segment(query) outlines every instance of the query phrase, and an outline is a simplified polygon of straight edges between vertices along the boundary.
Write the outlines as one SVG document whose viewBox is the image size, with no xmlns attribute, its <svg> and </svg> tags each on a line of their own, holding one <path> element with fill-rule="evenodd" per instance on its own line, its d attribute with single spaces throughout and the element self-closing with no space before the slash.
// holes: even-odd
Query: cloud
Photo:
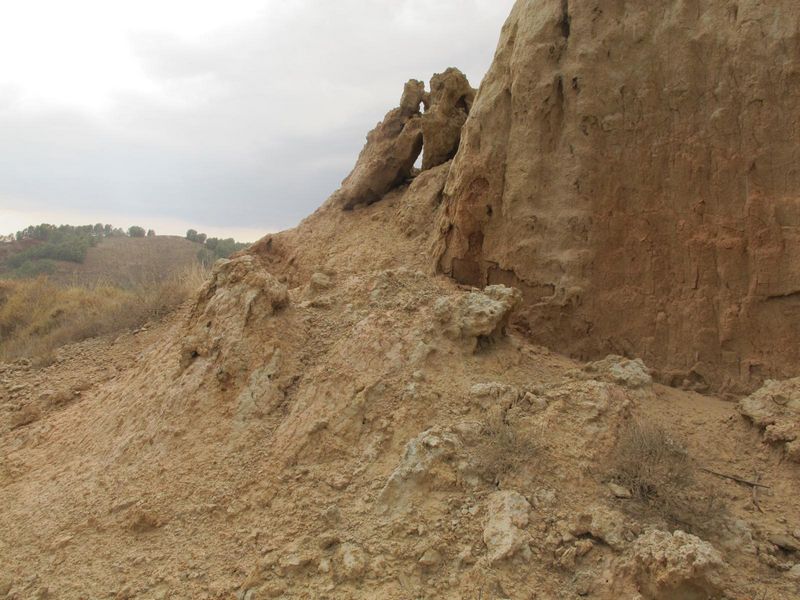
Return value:
<svg viewBox="0 0 800 600">
<path fill-rule="evenodd" d="M 333 192 L 350 169 L 369 129 L 398 102 L 404 81 L 412 77 L 427 79 L 435 72 L 458 65 L 476 85 L 490 63 L 501 25 L 510 9 L 512 0 L 338 0 L 233 0 L 234 10 L 224 18 L 213 11 L 224 3 L 147 2 L 136 12 L 104 16 L 112 32 L 85 33 L 103 49 L 108 42 L 112 59 L 73 68 L 56 58 L 66 43 L 65 55 L 71 52 L 69 37 L 61 34 L 47 52 L 64 71 L 56 81 L 65 89 L 44 89 L 36 70 L 41 68 L 41 50 L 27 73 L 3 77 L 0 63 L 0 201 L 0 209 L 63 214 L 115 213 L 170 222 L 195 222 L 198 227 L 259 228 L 266 232 L 294 225 Z M 196 6 L 197 18 L 185 25 L 180 22 L 181 9 L 191 13 Z M 78 44 L 77 56 L 86 56 L 87 40 Z M 99 4 L 83 0 L 75 3 L 85 10 Z M 111 73 L 115 76 L 94 84 L 90 74 L 101 79 Z M 120 61 L 119 73 L 113 70 L 114 56 Z M 161 20 L 157 7 L 168 6 Z"/>
</svg>

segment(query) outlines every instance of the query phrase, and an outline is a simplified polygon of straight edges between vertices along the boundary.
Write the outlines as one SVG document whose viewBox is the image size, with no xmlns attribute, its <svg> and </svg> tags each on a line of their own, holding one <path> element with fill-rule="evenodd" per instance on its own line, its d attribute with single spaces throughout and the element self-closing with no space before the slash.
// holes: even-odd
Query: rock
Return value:
<svg viewBox="0 0 800 600">
<path fill-rule="evenodd" d="M 559 566 L 565 569 L 570 570 L 574 570 L 576 565 L 577 551 L 574 546 L 570 546 L 563 550 L 558 558 L 558 562 Z"/>
<path fill-rule="evenodd" d="M 438 565 L 442 562 L 442 557 L 440 553 L 436 550 L 432 548 L 428 548 L 418 560 L 419 564 L 425 567 L 433 567 Z"/>
<path fill-rule="evenodd" d="M 443 73 L 433 75 L 430 84 L 429 104 L 422 118 L 423 142 L 423 150 L 422 171 L 427 170 L 452 159 L 458 150 L 462 128 L 466 120 L 474 100 L 476 91 L 471 87 L 465 75 L 457 69 L 449 68 Z"/>
<path fill-rule="evenodd" d="M 543 397 L 539 395 L 530 392 L 526 392 L 523 397 L 523 400 L 529 405 L 532 412 L 537 413 L 546 410 L 548 406 L 547 400 Z"/>
<path fill-rule="evenodd" d="M 582 557 L 591 552 L 594 547 L 594 543 L 589 539 L 582 539 L 575 542 L 575 548 L 577 557 Z"/>
<path fill-rule="evenodd" d="M 588 535 L 602 541 L 615 550 L 622 550 L 636 536 L 628 519 L 621 513 L 601 505 L 590 507 L 590 510 L 577 516 L 570 527 L 570 533 L 576 537 Z"/>
<path fill-rule="evenodd" d="M 445 484 L 449 482 L 455 484 L 458 475 L 453 472 L 453 463 L 457 463 L 462 456 L 463 444 L 457 435 L 447 429 L 436 427 L 423 432 L 408 442 L 401 460 L 390 476 L 378 497 L 377 504 L 380 511 L 385 513 L 389 510 L 401 511 L 406 509 L 411 496 L 416 490 L 437 480 Z"/>
<path fill-rule="evenodd" d="M 267 598 L 278 598 L 284 595 L 286 591 L 286 585 L 282 582 L 277 581 L 269 582 L 262 587 L 263 592 Z"/>
<path fill-rule="evenodd" d="M 612 482 L 608 482 L 607 486 L 612 493 L 616 498 L 625 499 L 631 499 L 632 495 L 631 491 L 628 489 Z"/>
<path fill-rule="evenodd" d="M 576 593 L 580 596 L 589 596 L 593 591 L 597 577 L 596 573 L 592 571 L 581 571 L 575 575 L 573 582 Z"/>
<path fill-rule="evenodd" d="M 503 334 L 511 312 L 519 302 L 521 295 L 518 290 L 501 285 L 487 286 L 483 291 L 439 298 L 434 305 L 434 313 L 446 336 L 452 339 L 464 341 L 469 349 L 473 351 L 477 348 L 480 339 L 497 339 Z"/>
<path fill-rule="evenodd" d="M 319 560 L 318 566 L 318 572 L 322 574 L 327 574 L 331 572 L 331 561 L 328 557 L 324 557 Z"/>
<path fill-rule="evenodd" d="M 336 574 L 345 580 L 353 580 L 358 579 L 363 576 L 366 568 L 366 561 L 364 553 L 362 549 L 356 545 L 351 543 L 343 543 L 337 550 L 336 555 L 338 568 Z"/>
<path fill-rule="evenodd" d="M 431 80 L 431 93 L 426 93 L 423 83 L 413 79 L 406 83 L 399 107 L 389 112 L 382 121 L 367 135 L 367 141 L 358 158 L 354 168 L 330 200 L 333 204 L 346 210 L 376 202 L 392 189 L 404 183 L 412 176 L 414 163 L 424 147 L 422 170 L 426 171 L 452 159 L 459 146 L 461 131 L 475 97 L 475 92 L 464 75 L 458 69 L 450 68 L 443 73 L 435 74 Z M 425 105 L 425 114 L 420 114 L 420 103 Z"/>
<path fill-rule="evenodd" d="M 763 374 L 770 377 L 794 375 L 800 362 L 800 319 L 795 318 L 800 282 L 800 171 L 783 181 L 772 167 L 794 159 L 797 141 L 785 131 L 800 111 L 800 59 L 792 46 L 781 41 L 796 35 L 795 22 L 752 36 L 741 23 L 769 23 L 775 14 L 795 14 L 796 0 L 778 0 L 768 5 L 756 0 L 703 4 L 700 13 L 672 0 L 655 0 L 622 10 L 598 9 L 598 3 L 558 0 L 516 2 L 501 36 L 497 52 L 467 119 L 445 189 L 433 260 L 440 271 L 477 288 L 496 281 L 525 291 L 522 317 L 541 343 L 568 355 L 601 355 L 623 347 L 660 371 L 683 370 L 685 376 L 718 388 L 728 380 L 732 386 L 752 386 Z M 677 151 L 664 139 L 692 139 Z M 791 81 L 787 89 L 775 85 L 775 81 Z M 715 102 L 696 102 L 711 93 Z M 713 182 L 698 173 L 714 173 Z M 728 143 L 733 135 L 742 145 Z"/>
<path fill-rule="evenodd" d="M 715 573 L 725 565 L 720 553 L 710 544 L 695 536 L 679 530 L 672 534 L 658 530 L 651 530 L 637 539 L 633 545 L 631 557 L 635 579 L 647 597 L 660 598 L 694 597 L 700 593 L 708 595 L 716 594 L 721 590 Z"/>
<path fill-rule="evenodd" d="M 127 585 L 120 589 L 115 596 L 115 600 L 128 600 L 134 597 L 134 594 L 131 586 Z M 48 597 L 46 595 L 39 597 Z"/>
<path fill-rule="evenodd" d="M 796 564 L 790 569 L 786 573 L 787 577 L 795 581 L 800 581 L 800 564 Z"/>
<path fill-rule="evenodd" d="M 331 202 L 342 209 L 350 210 L 359 205 L 368 205 L 380 200 L 387 192 L 408 180 L 411 175 L 414 164 L 422 149 L 423 143 L 422 121 L 419 109 L 425 95 L 423 82 L 411 80 L 406 83 L 399 107 L 389 112 L 382 121 L 368 134 L 366 144 L 362 150 L 352 171 L 343 182 L 341 188 L 331 197 Z"/>
<path fill-rule="evenodd" d="M 483 540 L 487 547 L 489 560 L 493 563 L 510 558 L 519 553 L 526 558 L 530 558 L 529 537 L 524 528 L 528 525 L 530 505 L 526 499 L 518 492 L 507 490 L 492 492 L 488 499 L 487 510 L 487 519 L 483 533 Z"/>
<path fill-rule="evenodd" d="M 635 359 L 631 360 L 617 355 L 609 355 L 605 359 L 589 363 L 582 368 L 584 372 L 599 380 L 617 384 L 632 389 L 638 389 L 652 385 L 652 378 L 647 368 L 641 359 Z"/>
<path fill-rule="evenodd" d="M 800 541 L 788 535 L 779 533 L 774 533 L 767 536 L 768 541 L 778 547 L 786 551 L 793 552 L 800 552 Z"/>
<path fill-rule="evenodd" d="M 247 335 L 251 323 L 268 319 L 288 305 L 289 301 L 288 289 L 263 267 L 255 256 L 243 255 L 232 259 L 221 259 L 216 262 L 210 277 L 199 291 L 197 301 L 188 320 L 181 351 L 181 369 L 185 370 L 199 357 L 206 358 L 221 357 L 222 361 L 215 366 L 217 377 L 221 384 L 225 385 L 234 373 L 245 371 L 241 362 L 244 358 L 239 350 L 240 340 Z"/>
<path fill-rule="evenodd" d="M 41 412 L 39 408 L 32 404 L 28 404 L 10 415 L 10 425 L 11 429 L 14 429 L 28 425 L 40 419 L 41 417 Z"/>
<path fill-rule="evenodd" d="M 740 412 L 758 427 L 764 430 L 764 437 L 767 442 L 782 444 L 786 452 L 787 457 L 796 462 L 800 462 L 800 377 L 782 381 L 768 381 L 757 391 L 740 401 L 739 406 Z"/>
<path fill-rule="evenodd" d="M 508 408 L 517 401 L 520 395 L 519 389 L 514 386 L 497 382 L 488 382 L 484 383 L 477 383 L 470 387 L 470 396 L 476 400 L 484 409 L 488 409 L 494 406 L 499 406 L 503 408 Z"/>
<path fill-rule="evenodd" d="M 337 505 L 330 505 L 322 512 L 321 517 L 328 526 L 334 526 L 338 524 L 341 520 L 341 512 Z"/>
<path fill-rule="evenodd" d="M 298 545 L 294 545 L 285 551 L 278 561 L 278 566 L 282 573 L 287 574 L 292 574 L 301 571 L 311 563 L 313 562 L 313 557 L 306 553 Z"/>
<path fill-rule="evenodd" d="M 332 286 L 332 282 L 331 278 L 327 275 L 321 272 L 317 272 L 311 275 L 310 282 L 310 286 L 313 291 L 318 292 L 323 291 L 328 289 Z"/>
</svg>

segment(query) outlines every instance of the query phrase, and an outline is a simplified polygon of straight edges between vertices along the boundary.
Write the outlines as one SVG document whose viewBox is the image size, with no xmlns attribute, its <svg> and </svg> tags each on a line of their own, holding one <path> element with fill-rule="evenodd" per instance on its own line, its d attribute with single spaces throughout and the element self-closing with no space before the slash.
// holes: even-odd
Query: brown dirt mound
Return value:
<svg viewBox="0 0 800 600">
<path fill-rule="evenodd" d="M 252 249 L 217 264 L 190 307 L 150 330 L 63 348 L 53 366 L 37 371 L 24 362 L 1 366 L 0 381 L 0 594 L 12 598 L 191 598 L 253 600 L 260 598 L 506 598 L 781 599 L 797 597 L 800 574 L 800 516 L 794 508 L 800 489 L 797 463 L 783 460 L 785 449 L 762 443 L 761 433 L 738 414 L 736 404 L 655 384 L 645 362 L 613 355 L 585 366 L 534 343 L 511 319 L 524 293 L 502 285 L 468 287 L 428 271 L 439 225 L 465 207 L 452 196 L 454 180 L 477 143 L 474 119 L 455 160 L 423 171 L 370 204 L 343 211 L 333 198 L 294 230 L 264 237 Z M 527 71 L 514 39 L 536 56 L 556 36 L 590 35 L 582 7 L 570 16 L 568 3 L 519 1 L 501 43 L 496 66 L 514 54 L 508 72 Z M 664 462 L 661 443 L 631 446 L 663 481 L 681 480 L 681 486 L 651 485 L 641 494 L 616 469 L 620 435 L 634 423 L 655 423 L 686 460 Z M 482 153 L 505 150 L 491 133 L 503 115 L 542 112 L 530 102 L 510 112 L 486 110 L 495 78 L 507 76 L 495 67 L 471 110 L 486 126 Z M 590 37 L 619 44 L 648 30 L 630 25 Z M 681 495 L 680 510 L 651 501 L 666 489 Z M 491 215 L 514 215 L 511 206 L 497 205 Z M 742 19 L 753 8 L 740 2 Z"/>
</svg>

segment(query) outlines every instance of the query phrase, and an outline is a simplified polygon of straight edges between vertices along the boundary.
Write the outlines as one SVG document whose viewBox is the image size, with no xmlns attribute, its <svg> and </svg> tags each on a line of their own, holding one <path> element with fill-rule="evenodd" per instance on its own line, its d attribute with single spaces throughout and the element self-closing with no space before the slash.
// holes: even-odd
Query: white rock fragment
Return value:
<svg viewBox="0 0 800 600">
<path fill-rule="evenodd" d="M 668 597 L 664 594 L 672 593 L 676 595 L 670 597 L 691 597 L 699 592 L 713 594 L 719 589 L 715 576 L 716 571 L 725 565 L 720 553 L 709 543 L 695 536 L 679 530 L 671 533 L 659 530 L 651 530 L 638 538 L 633 545 L 631 559 L 637 582 L 647 597 Z"/>
<path fill-rule="evenodd" d="M 366 567 L 366 560 L 363 550 L 355 544 L 351 543 L 343 543 L 337 550 L 336 556 L 338 565 L 337 575 L 346 580 L 352 580 L 360 578 L 364 574 Z"/>
<path fill-rule="evenodd" d="M 638 389 L 652 386 L 652 377 L 649 370 L 641 359 L 629 359 L 616 355 L 610 355 L 601 360 L 589 363 L 583 367 L 583 372 L 595 379 L 617 384 L 632 389 Z"/>
<path fill-rule="evenodd" d="M 483 539 L 489 553 L 489 560 L 493 563 L 510 558 L 519 553 L 525 558 L 529 558 L 531 553 L 528 543 L 530 538 L 524 528 L 528 525 L 529 519 L 530 504 L 522 495 L 515 491 L 509 490 L 503 490 L 492 493 L 488 498 L 487 519 L 483 534 Z"/>
<path fill-rule="evenodd" d="M 495 339 L 502 335 L 507 324 L 510 313 L 520 301 L 522 295 L 518 290 L 501 285 L 487 286 L 482 292 L 472 292 L 439 298 L 434 305 L 434 314 L 442 327 L 445 335 L 451 339 L 464 341 L 469 349 L 474 351 L 480 338 Z"/>
<path fill-rule="evenodd" d="M 452 471 L 451 464 L 456 461 L 463 447 L 461 440 L 451 431 L 437 427 L 423 432 L 408 442 L 401 460 L 390 476 L 386 484 L 378 496 L 378 509 L 383 513 L 390 509 L 399 510 L 406 508 L 408 498 L 416 489 L 440 475 L 445 477 L 446 473 L 437 471 L 437 465 L 446 463 L 447 470 Z M 448 475 L 455 478 L 455 473 Z"/>
<path fill-rule="evenodd" d="M 788 458 L 796 462 L 800 462 L 800 377 L 781 381 L 768 380 L 764 386 L 749 396 L 740 401 L 739 410 L 747 418 L 764 431 L 764 439 L 771 443 L 783 444 Z"/>
</svg>

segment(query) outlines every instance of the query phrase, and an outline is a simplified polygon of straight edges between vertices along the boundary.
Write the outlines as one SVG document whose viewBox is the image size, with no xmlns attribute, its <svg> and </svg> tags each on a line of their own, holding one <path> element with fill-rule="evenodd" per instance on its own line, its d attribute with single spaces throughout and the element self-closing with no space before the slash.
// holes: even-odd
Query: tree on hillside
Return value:
<svg viewBox="0 0 800 600">
<path fill-rule="evenodd" d="M 209 265 L 219 258 L 227 258 L 235 252 L 246 248 L 250 245 L 246 243 L 237 242 L 232 238 L 221 239 L 213 237 L 207 239 L 205 244 L 198 254 L 198 258 L 204 265 Z"/>
<path fill-rule="evenodd" d="M 204 244 L 205 243 L 207 239 L 207 235 L 204 233 L 199 233 L 197 237 L 197 241 L 202 244 Z"/>
<path fill-rule="evenodd" d="M 197 231 L 193 229 L 188 229 L 186 235 L 186 239 L 193 242 L 197 242 L 198 240 L 198 233 Z"/>
<path fill-rule="evenodd" d="M 128 235 L 133 238 L 138 238 L 145 237 L 146 232 L 144 228 L 135 225 L 128 228 Z"/>
<path fill-rule="evenodd" d="M 103 225 L 103 233 L 106 237 L 110 237 L 112 234 L 113 228 L 111 224 L 107 224 Z"/>
<path fill-rule="evenodd" d="M 149 238 L 151 237 L 155 237 L 156 235 L 155 231 L 152 229 L 148 229 L 147 233 L 147 237 Z"/>
</svg>

